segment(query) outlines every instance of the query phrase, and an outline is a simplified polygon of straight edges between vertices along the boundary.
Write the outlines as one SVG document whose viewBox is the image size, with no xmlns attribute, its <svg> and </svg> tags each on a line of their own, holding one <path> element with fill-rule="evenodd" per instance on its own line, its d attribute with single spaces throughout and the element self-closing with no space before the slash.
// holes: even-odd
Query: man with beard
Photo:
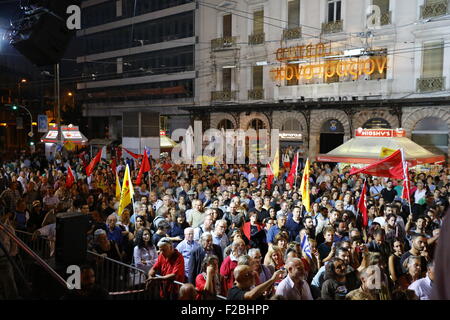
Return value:
<svg viewBox="0 0 450 320">
<path fill-rule="evenodd" d="M 206 232 L 201 235 L 200 240 L 200 246 L 191 252 L 189 263 L 189 272 L 188 279 L 190 283 L 195 284 L 195 280 L 198 274 L 202 273 L 201 272 L 202 263 L 206 255 L 216 255 L 219 259 L 219 265 L 221 265 L 223 258 L 222 250 L 220 246 L 213 244 L 212 233 Z"/>
<path fill-rule="evenodd" d="M 421 270 L 426 270 L 427 268 L 428 258 L 427 245 L 426 247 L 427 242 L 427 238 L 424 235 L 420 234 L 415 234 L 412 238 L 412 246 L 410 250 L 402 255 L 400 262 L 403 268 L 405 273 L 407 272 L 406 267 L 404 264 L 405 260 L 411 256 L 416 256 L 420 257 L 421 261 Z"/>
<path fill-rule="evenodd" d="M 322 237 L 322 241 L 319 242 L 321 243 L 324 241 L 322 233 L 317 236 L 316 235 L 316 229 L 314 225 L 313 218 L 309 216 L 306 216 L 303 220 L 303 228 L 301 229 L 305 229 L 307 234 L 309 238 L 317 241 L 316 237 L 317 238 Z M 301 242 L 300 235 L 298 234 L 295 239 L 295 241 L 300 243 Z"/>
</svg>

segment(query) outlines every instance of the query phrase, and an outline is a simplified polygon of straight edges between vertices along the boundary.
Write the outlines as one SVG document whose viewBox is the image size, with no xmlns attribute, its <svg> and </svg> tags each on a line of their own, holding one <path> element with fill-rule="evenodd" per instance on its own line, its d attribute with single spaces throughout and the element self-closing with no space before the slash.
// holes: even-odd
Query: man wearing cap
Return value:
<svg viewBox="0 0 450 320">
<path fill-rule="evenodd" d="M 174 281 L 183 282 L 185 281 L 184 257 L 173 247 L 172 241 L 166 237 L 160 240 L 157 245 L 160 253 L 155 264 L 149 272 L 147 282 L 148 285 L 153 282 L 158 282 L 162 281 L 166 282 L 166 286 L 160 286 L 160 294 L 161 298 L 172 299 L 176 299 L 178 292 L 178 286 L 172 282 Z"/>
</svg>

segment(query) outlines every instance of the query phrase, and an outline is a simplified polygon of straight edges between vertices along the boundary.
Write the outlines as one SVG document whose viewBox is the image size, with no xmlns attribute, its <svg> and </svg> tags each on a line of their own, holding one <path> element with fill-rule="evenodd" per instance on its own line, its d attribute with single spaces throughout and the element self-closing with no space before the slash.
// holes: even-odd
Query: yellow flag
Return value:
<svg viewBox="0 0 450 320">
<path fill-rule="evenodd" d="M 127 164 L 122 186 L 122 190 L 121 190 L 119 207 L 118 212 L 118 214 L 120 217 L 123 211 L 128 205 L 132 203 L 132 199 L 134 194 L 134 191 L 131 179 L 130 174 L 129 166 Z"/>
<path fill-rule="evenodd" d="M 116 198 L 119 199 L 120 199 L 121 191 L 120 181 L 118 176 L 116 172 Z"/>
<path fill-rule="evenodd" d="M 302 203 L 308 212 L 310 212 L 310 203 L 309 182 L 309 174 L 310 170 L 309 159 L 307 159 L 303 173 L 302 180 L 300 188 L 302 197 Z"/>
<path fill-rule="evenodd" d="M 280 163 L 279 155 L 279 151 L 277 150 L 271 167 L 275 178 L 278 178 L 279 170 L 279 161 Z"/>
<path fill-rule="evenodd" d="M 214 165 L 217 157 L 207 156 L 201 155 L 203 156 L 198 156 L 196 160 L 197 164 L 199 162 L 201 162 L 202 166 L 202 169 L 204 169 L 209 165 Z"/>
<path fill-rule="evenodd" d="M 380 157 L 382 158 L 387 157 L 391 155 L 395 152 L 398 150 L 396 150 L 384 147 L 382 147 L 380 153 Z"/>
</svg>

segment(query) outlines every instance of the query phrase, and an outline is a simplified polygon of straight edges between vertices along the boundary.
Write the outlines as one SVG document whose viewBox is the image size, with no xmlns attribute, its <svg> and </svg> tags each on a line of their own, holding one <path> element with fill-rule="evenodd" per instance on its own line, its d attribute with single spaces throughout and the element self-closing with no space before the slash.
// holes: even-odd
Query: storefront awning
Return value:
<svg viewBox="0 0 450 320">
<path fill-rule="evenodd" d="M 375 135 L 366 136 L 360 135 L 361 131 L 352 139 L 326 154 L 321 154 L 317 157 L 317 161 L 328 162 L 355 163 L 364 164 L 370 164 L 384 158 L 380 156 L 382 148 L 387 148 L 395 150 L 403 149 L 407 160 L 410 166 L 420 165 L 418 164 L 436 163 L 445 161 L 445 155 L 437 155 L 432 153 L 404 136 L 405 134 L 388 136 L 378 136 L 377 133 L 388 133 L 389 130 L 368 130 L 366 131 Z"/>
</svg>

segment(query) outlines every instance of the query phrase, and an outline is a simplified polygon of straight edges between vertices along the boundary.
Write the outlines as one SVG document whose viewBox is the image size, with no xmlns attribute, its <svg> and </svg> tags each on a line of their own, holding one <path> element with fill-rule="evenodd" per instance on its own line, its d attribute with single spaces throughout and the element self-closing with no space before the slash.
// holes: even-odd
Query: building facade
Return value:
<svg viewBox="0 0 450 320">
<path fill-rule="evenodd" d="M 82 46 L 83 55 L 77 58 L 82 80 L 77 83 L 77 97 L 81 100 L 84 116 L 89 118 L 89 137 L 119 139 L 122 135 L 122 122 L 128 112 L 139 112 L 152 111 L 160 114 L 160 128 L 170 134 L 174 129 L 189 126 L 189 113 L 178 108 L 182 106 L 192 106 L 194 102 L 195 78 L 195 48 L 196 44 L 195 27 L 196 4 L 191 0 L 90 0 L 82 2 L 82 30 L 76 32 Z"/>
<path fill-rule="evenodd" d="M 450 105 L 450 35 L 449 4 L 447 0 L 208 0 L 198 2 L 197 14 L 199 42 L 196 53 L 198 61 L 195 91 L 196 106 L 182 109 L 190 111 L 195 119 L 202 119 L 206 126 L 217 128 L 276 128 L 289 135 L 284 144 L 301 146 L 303 157 L 315 158 L 318 154 L 327 152 L 351 138 L 356 128 L 405 128 L 408 137 L 434 152 L 448 156 L 449 152 Z"/>
</svg>

